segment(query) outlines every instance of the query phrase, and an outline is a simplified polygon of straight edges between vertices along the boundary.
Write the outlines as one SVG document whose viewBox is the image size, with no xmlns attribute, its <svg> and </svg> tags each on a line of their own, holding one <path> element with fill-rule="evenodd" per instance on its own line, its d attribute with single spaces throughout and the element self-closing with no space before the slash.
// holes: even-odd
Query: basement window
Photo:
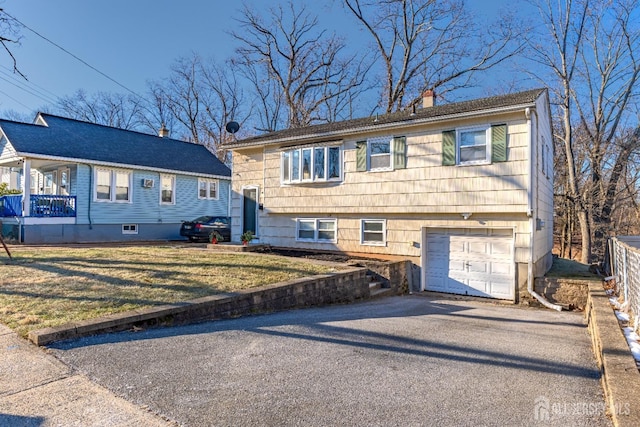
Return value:
<svg viewBox="0 0 640 427">
<path fill-rule="evenodd" d="M 122 234 L 138 234 L 138 225 L 136 224 L 123 224 L 122 227 Z"/>
</svg>

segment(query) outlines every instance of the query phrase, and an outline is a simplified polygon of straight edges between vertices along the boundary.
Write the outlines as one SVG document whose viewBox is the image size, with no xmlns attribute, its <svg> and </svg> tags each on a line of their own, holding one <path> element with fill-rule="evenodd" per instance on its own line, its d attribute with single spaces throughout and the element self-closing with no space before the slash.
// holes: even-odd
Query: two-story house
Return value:
<svg viewBox="0 0 640 427">
<path fill-rule="evenodd" d="M 232 234 L 235 241 L 243 231 L 254 231 L 260 242 L 278 247 L 355 253 L 370 256 L 394 256 L 410 259 L 420 270 L 420 289 L 517 301 L 534 277 L 544 274 L 551 266 L 553 208 L 552 139 L 549 102 L 547 89 L 536 89 L 518 93 L 434 106 L 432 93 L 426 93 L 423 108 L 378 116 L 279 131 L 238 141 L 228 146 L 233 152 L 232 201 Z"/>
<path fill-rule="evenodd" d="M 204 146 L 168 138 L 168 131 L 163 128 L 158 136 L 89 123 L 39 112 L 34 123 L 23 123 L 0 119 L 0 177 L 10 189 L 21 190 L 20 194 L 0 197 L 0 232 L 24 244 L 184 239 L 179 233 L 182 220 L 191 220 L 201 215 L 229 216 L 230 169 Z"/>
</svg>

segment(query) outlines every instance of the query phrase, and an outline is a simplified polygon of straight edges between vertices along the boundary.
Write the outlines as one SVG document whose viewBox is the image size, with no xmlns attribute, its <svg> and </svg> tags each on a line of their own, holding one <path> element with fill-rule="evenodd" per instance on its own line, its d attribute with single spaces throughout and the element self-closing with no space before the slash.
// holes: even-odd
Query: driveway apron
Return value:
<svg viewBox="0 0 640 427">
<path fill-rule="evenodd" d="M 120 396 L 185 426 L 217 425 L 353 425 L 433 425 L 608 426 L 600 379 L 582 314 L 502 305 L 481 301 L 463 301 L 412 295 L 345 305 L 305 309 L 176 327 L 105 335 L 57 344 L 52 350 L 59 359 Z"/>
</svg>

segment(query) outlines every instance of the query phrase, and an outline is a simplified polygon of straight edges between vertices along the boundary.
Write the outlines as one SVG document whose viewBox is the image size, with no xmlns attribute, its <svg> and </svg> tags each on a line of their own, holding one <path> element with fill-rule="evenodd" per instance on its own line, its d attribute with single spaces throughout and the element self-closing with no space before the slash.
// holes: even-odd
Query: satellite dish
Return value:
<svg viewBox="0 0 640 427">
<path fill-rule="evenodd" d="M 230 121 L 232 122 L 227 123 L 225 128 L 228 133 L 234 134 L 240 129 L 240 125 L 236 122 L 234 121 Z"/>
</svg>

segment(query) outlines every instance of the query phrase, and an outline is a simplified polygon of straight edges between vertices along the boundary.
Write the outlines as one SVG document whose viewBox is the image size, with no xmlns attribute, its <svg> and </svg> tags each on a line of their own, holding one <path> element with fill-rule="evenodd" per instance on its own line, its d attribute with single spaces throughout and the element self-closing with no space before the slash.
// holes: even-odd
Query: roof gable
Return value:
<svg viewBox="0 0 640 427">
<path fill-rule="evenodd" d="M 231 150 L 236 147 L 262 145 L 282 141 L 288 139 L 300 139 L 311 138 L 315 136 L 341 136 L 358 132 L 367 131 L 383 125 L 398 126 L 416 124 L 422 121 L 432 121 L 446 118 L 457 115 L 472 113 L 479 113 L 486 111 L 528 105 L 533 105 L 541 94 L 547 91 L 544 87 L 516 93 L 434 106 L 413 111 L 401 111 L 383 115 L 315 125 L 305 127 L 286 129 L 244 139 L 226 144 Z"/>
<path fill-rule="evenodd" d="M 110 163 L 131 167 L 162 169 L 190 173 L 230 177 L 230 169 L 202 145 L 189 143 L 177 140 L 70 119 L 43 113 L 39 113 L 35 123 L 46 123 L 46 125 L 21 123 L 0 119 L 0 127 L 18 154 L 73 159 L 80 161 Z"/>
</svg>

